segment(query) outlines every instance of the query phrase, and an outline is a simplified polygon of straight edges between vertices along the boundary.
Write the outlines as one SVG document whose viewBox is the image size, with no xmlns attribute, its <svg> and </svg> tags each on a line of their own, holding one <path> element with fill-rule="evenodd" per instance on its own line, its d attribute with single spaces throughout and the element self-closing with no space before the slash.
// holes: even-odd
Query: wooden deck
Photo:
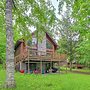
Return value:
<svg viewBox="0 0 90 90">
<path fill-rule="evenodd" d="M 34 50 L 28 47 L 26 51 L 23 52 L 16 56 L 15 57 L 15 64 L 19 63 L 21 61 L 26 61 L 30 60 L 37 61 L 61 61 L 66 60 L 66 55 L 64 54 L 59 54 L 55 52 L 49 52 L 51 51 L 46 52 L 42 51 Z"/>
</svg>

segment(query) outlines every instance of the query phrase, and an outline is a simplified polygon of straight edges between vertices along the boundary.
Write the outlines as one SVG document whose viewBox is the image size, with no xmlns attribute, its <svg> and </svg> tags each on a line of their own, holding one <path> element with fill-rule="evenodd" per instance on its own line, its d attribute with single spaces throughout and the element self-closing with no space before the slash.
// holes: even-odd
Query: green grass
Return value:
<svg viewBox="0 0 90 90">
<path fill-rule="evenodd" d="M 70 73 L 66 74 L 49 74 L 45 75 L 44 73 L 44 75 L 40 75 L 39 73 L 39 75 L 29 74 L 24 74 L 16 73 L 15 76 L 17 86 L 16 89 L 12 89 L 15 90 L 90 90 L 90 76 L 88 75 L 74 74 Z M 4 70 L 0 70 L 0 85 L 4 83 L 5 79 L 5 72 Z M 0 87 L 0 90 L 9 90 L 7 89 L 1 89 Z"/>
<path fill-rule="evenodd" d="M 73 69 L 73 71 L 77 71 L 84 72 L 89 72 L 90 74 L 90 69 Z"/>
<path fill-rule="evenodd" d="M 1 63 L 0 66 L 0 70 L 1 70 L 3 65 Z"/>
<path fill-rule="evenodd" d="M 80 69 L 75 69 L 77 68 L 71 70 L 73 71 L 77 71 L 82 72 L 86 72 L 90 73 L 90 69 L 86 68 Z M 60 67 L 61 72 L 62 71 L 66 71 L 66 68 L 64 67 Z M 68 72 L 70 69 L 71 68 L 67 68 Z"/>
</svg>

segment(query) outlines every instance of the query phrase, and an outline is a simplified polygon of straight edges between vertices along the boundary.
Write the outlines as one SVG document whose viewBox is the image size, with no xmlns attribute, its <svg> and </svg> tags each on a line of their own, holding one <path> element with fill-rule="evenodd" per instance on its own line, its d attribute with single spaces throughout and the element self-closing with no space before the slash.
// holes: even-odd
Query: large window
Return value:
<svg viewBox="0 0 90 90">
<path fill-rule="evenodd" d="M 32 45 L 36 45 L 37 43 L 37 39 L 36 38 L 32 38 Z"/>
<path fill-rule="evenodd" d="M 27 43 L 28 46 L 31 46 L 32 45 L 32 41 L 30 40 L 28 40 Z"/>
<path fill-rule="evenodd" d="M 46 48 L 48 49 L 52 49 L 53 48 L 51 43 L 47 40 L 46 41 Z"/>
<path fill-rule="evenodd" d="M 32 38 L 32 40 L 28 40 L 27 43 L 29 46 L 32 46 L 37 44 L 37 39 L 36 38 Z"/>
</svg>

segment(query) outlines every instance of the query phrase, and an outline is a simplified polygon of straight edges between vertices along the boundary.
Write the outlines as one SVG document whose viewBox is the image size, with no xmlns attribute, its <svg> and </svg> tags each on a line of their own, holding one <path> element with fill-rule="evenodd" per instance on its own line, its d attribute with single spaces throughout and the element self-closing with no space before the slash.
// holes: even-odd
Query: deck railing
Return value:
<svg viewBox="0 0 90 90">
<path fill-rule="evenodd" d="M 23 52 L 16 56 L 15 57 L 15 63 L 19 62 L 20 61 L 25 61 L 29 59 L 32 60 L 37 60 L 41 61 L 39 60 L 52 61 L 58 61 L 65 60 L 66 59 L 66 55 L 64 54 L 60 54 L 56 52 L 54 52 L 46 51 L 48 52 L 44 51 L 40 51 L 33 49 L 29 48 L 31 47 L 26 47 L 28 48 Z"/>
</svg>

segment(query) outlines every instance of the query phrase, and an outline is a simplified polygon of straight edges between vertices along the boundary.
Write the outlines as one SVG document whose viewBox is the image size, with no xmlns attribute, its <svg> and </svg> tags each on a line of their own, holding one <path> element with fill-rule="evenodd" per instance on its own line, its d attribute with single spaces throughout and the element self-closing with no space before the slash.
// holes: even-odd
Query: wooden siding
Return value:
<svg viewBox="0 0 90 90">
<path fill-rule="evenodd" d="M 58 54 L 56 51 L 57 46 L 56 43 L 53 42 L 52 38 L 49 38 L 51 37 L 46 34 L 43 39 L 41 43 L 37 41 L 36 45 L 37 44 L 38 45 L 32 46 L 34 45 L 30 46 L 26 46 L 28 45 L 24 42 L 26 41 L 22 41 L 20 44 L 17 48 L 15 52 L 15 63 L 17 63 L 21 61 L 27 61 L 31 60 L 36 61 L 59 61 L 66 60 L 66 55 L 64 54 Z M 47 49 L 46 46 L 46 40 L 48 40 L 48 41 L 52 46 L 52 48 L 51 49 Z M 34 34 L 32 37 L 33 38 L 34 37 L 35 38 Z"/>
<path fill-rule="evenodd" d="M 46 52 L 46 37 L 45 35 L 42 41 L 43 42 L 38 42 L 38 51 L 41 51 Z M 43 52 L 42 54 L 44 54 Z"/>
<path fill-rule="evenodd" d="M 21 44 L 20 44 L 15 51 L 15 56 L 19 55 L 21 52 Z"/>
</svg>

